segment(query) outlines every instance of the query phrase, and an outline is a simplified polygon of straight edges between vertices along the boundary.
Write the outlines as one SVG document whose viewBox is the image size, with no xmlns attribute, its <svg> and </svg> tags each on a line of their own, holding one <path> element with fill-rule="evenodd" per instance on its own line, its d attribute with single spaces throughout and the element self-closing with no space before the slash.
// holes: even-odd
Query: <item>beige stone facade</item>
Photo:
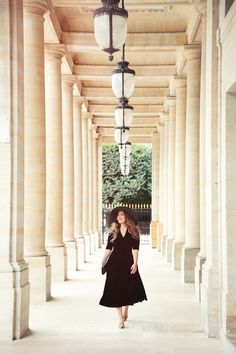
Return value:
<svg viewBox="0 0 236 354">
<path fill-rule="evenodd" d="M 108 62 L 106 54 L 100 51 L 94 39 L 93 26 L 93 12 L 100 2 L 77 0 L 0 0 L 0 255 L 0 337 L 19 340 L 29 328 L 29 301 L 40 303 L 50 300 L 52 283 L 67 280 L 68 271 L 79 271 L 88 260 L 102 245 L 102 143 L 114 143 L 114 109 L 117 103 L 111 89 L 111 72 L 120 58 L 120 52 L 115 53 L 114 63 Z M 171 263 L 172 270 L 178 272 L 183 283 L 194 283 L 196 300 L 200 302 L 203 327 L 207 337 L 236 336 L 236 112 L 236 2 L 224 0 L 190 1 L 138 1 L 126 0 L 125 5 L 129 13 L 129 30 L 126 46 L 127 59 L 136 73 L 136 87 L 130 102 L 134 107 L 134 117 L 129 140 L 133 143 L 149 143 L 153 146 L 152 167 L 152 248 L 161 253 L 163 262 Z"/>
</svg>

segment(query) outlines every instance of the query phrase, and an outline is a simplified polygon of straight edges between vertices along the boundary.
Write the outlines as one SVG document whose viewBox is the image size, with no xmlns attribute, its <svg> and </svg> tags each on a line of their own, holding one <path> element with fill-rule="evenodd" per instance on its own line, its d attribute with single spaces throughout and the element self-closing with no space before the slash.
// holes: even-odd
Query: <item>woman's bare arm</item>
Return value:
<svg viewBox="0 0 236 354">
<path fill-rule="evenodd" d="M 134 262 L 132 266 L 131 267 L 131 274 L 132 274 L 136 273 L 138 265 L 138 254 L 139 250 L 135 249 L 132 249 L 132 251 Z"/>
</svg>

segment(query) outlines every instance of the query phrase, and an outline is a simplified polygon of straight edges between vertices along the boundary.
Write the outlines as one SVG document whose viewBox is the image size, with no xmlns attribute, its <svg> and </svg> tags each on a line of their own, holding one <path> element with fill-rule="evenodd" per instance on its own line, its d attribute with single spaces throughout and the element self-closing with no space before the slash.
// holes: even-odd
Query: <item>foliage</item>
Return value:
<svg viewBox="0 0 236 354">
<path fill-rule="evenodd" d="M 119 152 L 117 145 L 105 144 L 103 147 L 103 203 L 151 203 L 151 190 L 152 166 L 151 147 L 148 145 L 132 145 L 131 161 L 130 166 L 130 172 L 129 176 L 123 176 L 120 171 Z"/>
</svg>

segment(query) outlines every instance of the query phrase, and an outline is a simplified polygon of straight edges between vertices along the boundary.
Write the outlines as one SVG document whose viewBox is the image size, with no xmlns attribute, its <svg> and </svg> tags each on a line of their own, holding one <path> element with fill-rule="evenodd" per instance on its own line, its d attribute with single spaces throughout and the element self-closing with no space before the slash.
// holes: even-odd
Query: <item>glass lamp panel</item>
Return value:
<svg viewBox="0 0 236 354">
<path fill-rule="evenodd" d="M 134 75 L 130 73 L 124 73 L 124 97 L 129 98 L 132 96 L 135 86 L 135 75 Z M 121 98 L 123 96 L 122 93 L 122 73 L 115 73 L 117 74 L 112 74 L 112 89 L 114 94 L 117 98 Z"/>
<path fill-rule="evenodd" d="M 126 129 L 115 129 L 114 135 L 116 143 L 121 143 L 125 144 L 128 140 L 129 136 L 129 131 Z"/>
<path fill-rule="evenodd" d="M 126 144 L 124 145 L 119 145 L 119 150 L 120 156 L 126 156 L 124 155 L 129 156 L 131 153 L 131 145 Z"/>
<path fill-rule="evenodd" d="M 116 125 L 119 126 L 125 126 L 129 127 L 132 123 L 133 119 L 133 109 L 127 108 L 124 109 L 124 122 L 123 119 L 123 109 L 121 108 L 116 108 L 115 111 L 115 117 Z"/>
<path fill-rule="evenodd" d="M 126 156 L 126 159 L 125 156 L 120 156 L 120 164 L 127 165 L 131 164 L 130 163 L 130 156 Z"/>
<path fill-rule="evenodd" d="M 125 176 L 129 175 L 130 170 L 130 166 L 126 166 L 122 165 L 121 168 L 121 173 Z"/>
<path fill-rule="evenodd" d="M 126 40 L 127 34 L 127 18 L 118 15 L 114 15 L 112 16 L 113 26 L 113 48 L 118 49 L 119 49 L 122 47 Z"/>
<path fill-rule="evenodd" d="M 94 17 L 94 26 L 95 38 L 97 42 L 97 43 L 101 49 L 105 49 L 110 47 L 110 43 L 109 34 L 110 33 L 109 28 L 109 15 L 105 13 L 101 15 L 99 15 Z"/>
</svg>

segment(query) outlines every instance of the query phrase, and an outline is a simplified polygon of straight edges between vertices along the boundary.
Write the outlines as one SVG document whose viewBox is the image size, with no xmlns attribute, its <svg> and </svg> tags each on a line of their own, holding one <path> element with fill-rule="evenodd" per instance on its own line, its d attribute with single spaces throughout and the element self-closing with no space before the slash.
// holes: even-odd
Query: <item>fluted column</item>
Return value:
<svg viewBox="0 0 236 354">
<path fill-rule="evenodd" d="M 173 249 L 172 264 L 174 270 L 181 270 L 181 260 L 182 248 L 184 244 L 185 240 L 185 141 L 186 137 L 185 133 L 186 125 L 186 78 L 180 76 L 174 78 L 174 83 L 176 90 L 176 121 L 175 144 L 175 227 L 175 237 Z"/>
<path fill-rule="evenodd" d="M 45 248 L 45 217 L 46 195 L 46 162 L 45 139 L 45 93 L 44 70 L 44 15 L 47 10 L 47 2 L 42 0 L 38 1 L 28 0 L 24 0 L 24 52 L 25 78 L 25 181 L 24 185 L 25 191 L 24 210 L 25 255 L 30 268 L 31 299 L 42 301 L 50 299 L 51 290 L 51 272 L 50 257 Z"/>
<path fill-rule="evenodd" d="M 0 38 L 1 47 L 0 64 L 0 169 L 0 281 L 0 292 L 1 296 L 0 307 L 0 339 L 6 339 L 8 340 L 21 338 L 28 329 L 29 317 L 29 296 L 30 290 L 28 266 L 24 260 L 24 235 L 23 231 L 24 217 L 24 78 L 23 29 L 23 4 L 21 0 L 17 1 L 13 0 L 4 1 L 0 0 L 0 21 L 1 25 Z"/>
<path fill-rule="evenodd" d="M 89 172 L 88 157 L 88 119 L 90 118 L 91 114 L 87 112 L 82 112 L 82 158 L 83 190 L 83 195 L 82 212 L 83 222 L 82 227 L 83 235 L 85 242 L 85 253 L 84 255 L 85 259 L 85 263 L 88 259 L 88 258 L 90 251 L 90 244 L 88 224 L 89 198 L 89 192 L 88 187 L 89 189 L 88 176 Z"/>
<path fill-rule="evenodd" d="M 169 112 L 169 125 L 168 148 L 168 177 L 167 181 L 168 185 L 168 214 L 167 218 L 168 226 L 168 232 L 166 244 L 166 258 L 167 262 L 172 262 L 172 250 L 175 234 L 175 133 L 176 111 L 176 97 L 168 97 L 165 102 L 165 104 L 168 108 Z"/>
<path fill-rule="evenodd" d="M 67 268 L 66 249 L 63 242 L 63 176 L 62 123 L 62 95 L 61 72 L 61 61 L 64 54 L 64 46 L 60 45 L 49 44 L 45 46 L 45 86 L 46 108 L 46 224 L 45 228 L 46 238 L 46 247 L 51 256 L 52 272 L 52 280 L 66 280 L 67 276 Z"/>
<path fill-rule="evenodd" d="M 205 138 L 206 104 L 206 16 L 205 9 L 201 19 L 202 27 L 202 41 L 201 45 L 202 49 L 201 58 L 201 80 L 200 103 L 200 111 L 199 142 L 199 153 L 200 157 L 199 166 L 200 193 L 200 250 L 196 258 L 195 271 L 195 294 L 196 298 L 200 303 L 201 299 L 201 294 L 202 272 L 202 266 L 206 260 L 206 169 L 205 160 L 206 156 L 205 145 L 206 143 Z"/>
<path fill-rule="evenodd" d="M 159 210 L 159 142 L 159 135 L 158 131 L 155 131 L 152 136 L 152 211 L 151 232 L 152 248 L 157 248 L 158 231 L 159 231 L 158 225 L 159 221 L 158 208 Z"/>
<path fill-rule="evenodd" d="M 82 103 L 84 102 L 84 98 L 78 96 L 74 96 L 73 101 L 74 130 L 74 219 L 75 235 L 77 246 L 77 253 L 78 261 L 77 259 L 78 269 L 80 269 L 84 262 L 84 249 L 85 247 L 83 234 L 82 229 L 82 202 L 83 187 L 82 164 Z"/>
<path fill-rule="evenodd" d="M 98 212 L 98 243 L 100 249 L 102 246 L 102 200 L 102 151 L 103 139 L 101 134 L 98 135 L 97 146 L 97 158 L 98 178 L 98 200 L 97 204 Z"/>
<path fill-rule="evenodd" d="M 160 140 L 159 147 L 160 145 L 159 160 L 159 232 L 157 246 L 157 250 L 161 252 L 161 242 L 163 235 L 163 203 L 164 193 L 163 189 L 164 181 L 164 171 L 163 173 L 164 167 L 164 131 L 163 124 L 164 123 L 160 122 L 159 127 Z"/>
<path fill-rule="evenodd" d="M 88 151 L 89 171 L 88 177 L 89 191 L 89 202 L 88 209 L 89 207 L 88 214 L 88 225 L 90 241 L 90 254 L 94 254 L 94 244 L 95 240 L 93 226 L 93 202 L 94 198 L 93 183 L 93 177 L 94 173 L 93 166 L 94 168 L 93 159 L 94 159 L 93 152 L 93 135 L 94 125 L 93 125 L 91 120 L 89 120 L 88 133 Z"/>
<path fill-rule="evenodd" d="M 78 270 L 77 259 L 77 246 L 75 238 L 74 219 L 74 145 L 73 122 L 73 86 L 75 83 L 75 77 L 72 75 L 62 75 L 62 110 L 63 132 L 63 238 L 67 251 L 68 268 L 72 270 Z"/>
<path fill-rule="evenodd" d="M 97 151 L 98 135 L 95 129 L 93 131 L 93 172 L 94 170 L 93 179 L 93 189 L 94 193 L 93 200 L 93 227 L 95 240 L 94 245 L 94 250 L 95 252 L 98 248 L 98 175 L 97 156 Z"/>
<path fill-rule="evenodd" d="M 182 250 L 181 269 L 182 279 L 186 282 L 194 282 L 194 274 L 195 260 L 200 247 L 200 220 L 199 197 L 199 127 L 200 105 L 200 84 L 201 62 L 201 46 L 187 46 L 185 49 L 185 54 L 187 61 L 187 95 L 186 118 L 186 152 L 185 159 L 186 163 L 185 172 L 185 243 Z"/>
<path fill-rule="evenodd" d="M 164 137 L 164 144 L 163 165 L 163 215 L 163 228 L 162 247 L 162 256 L 166 256 L 166 243 L 168 232 L 168 180 L 168 146 L 169 126 L 169 118 L 168 114 L 163 114 L 162 117 L 163 122 L 164 126 L 163 139 Z"/>
</svg>

